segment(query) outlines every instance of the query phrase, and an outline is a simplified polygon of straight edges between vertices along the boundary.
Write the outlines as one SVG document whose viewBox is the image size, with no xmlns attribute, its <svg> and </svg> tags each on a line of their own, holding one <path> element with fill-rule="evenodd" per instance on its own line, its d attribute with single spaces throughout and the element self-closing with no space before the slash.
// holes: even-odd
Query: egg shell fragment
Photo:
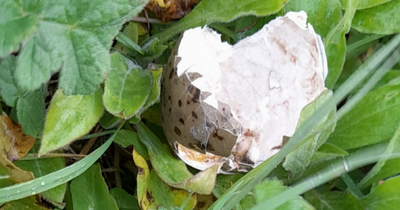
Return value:
<svg viewBox="0 0 400 210">
<path fill-rule="evenodd" d="M 306 23 L 307 17 L 306 12 L 288 12 L 284 17 L 276 18 L 253 35 L 242 40 L 233 46 L 220 40 L 220 35 L 206 27 L 190 29 L 184 32 L 170 58 L 164 75 L 162 97 L 163 129 L 170 144 L 180 158 L 192 167 L 203 170 L 215 164 L 221 164 L 220 173 L 228 173 L 248 170 L 255 167 L 275 154 L 281 149 L 286 139 L 294 134 L 302 109 L 314 100 L 325 90 L 324 81 L 327 74 L 327 65 L 324 47 L 320 36 L 315 33 L 312 26 Z"/>
</svg>

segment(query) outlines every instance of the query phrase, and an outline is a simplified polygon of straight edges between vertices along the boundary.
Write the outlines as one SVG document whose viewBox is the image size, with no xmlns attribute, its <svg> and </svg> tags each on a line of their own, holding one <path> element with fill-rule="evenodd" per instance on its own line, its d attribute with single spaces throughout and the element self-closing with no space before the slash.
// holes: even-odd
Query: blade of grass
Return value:
<svg viewBox="0 0 400 210">
<path fill-rule="evenodd" d="M 91 139 L 92 138 L 106 135 L 111 134 L 116 132 L 118 130 L 106 130 L 108 131 L 104 131 L 96 133 L 86 135 L 78 139 L 79 140 Z"/>
<path fill-rule="evenodd" d="M 241 178 L 242 181 L 236 183 L 219 199 L 209 208 L 212 209 L 217 209 L 216 206 L 223 207 L 219 209 L 231 209 L 235 206 L 265 177 L 283 160 L 285 156 L 291 152 L 307 135 L 319 122 L 324 117 L 360 83 L 363 80 L 371 73 L 371 71 L 377 68 L 379 64 L 383 62 L 388 56 L 392 52 L 397 48 L 400 43 L 400 35 L 396 35 L 384 46 L 378 51 L 354 73 L 349 78 L 320 108 L 303 123 L 295 133 L 287 144 L 269 161 L 264 162 Z M 239 193 L 231 189 L 240 189 Z"/>
<path fill-rule="evenodd" d="M 367 147 L 361 149 L 347 156 L 336 161 L 326 168 L 317 173 L 317 174 L 303 180 L 296 184 L 291 188 L 265 201 L 260 203 L 251 209 L 254 210 L 261 210 L 274 209 L 285 203 L 290 200 L 295 198 L 300 195 L 333 179 L 338 177 L 342 174 L 353 170 L 363 166 L 377 162 L 383 158 L 391 159 L 400 157 L 400 153 L 393 153 L 389 155 L 385 154 L 388 143 L 389 142 L 385 142 Z M 400 136 L 400 125 L 392 138 L 399 140 Z"/>
<path fill-rule="evenodd" d="M 119 128 L 104 144 L 94 151 L 89 155 L 83 159 L 69 166 L 57 171 L 35 179 L 30 181 L 21 183 L 0 189 L 0 203 L 10 202 L 8 201 L 16 200 L 36 194 L 40 193 L 53 188 L 69 181 L 78 176 L 87 170 L 107 149 L 110 146 L 119 130 Z"/>
<path fill-rule="evenodd" d="M 342 174 L 341 178 L 348 188 L 348 190 L 352 193 L 358 198 L 360 199 L 364 197 L 363 193 L 361 191 L 358 187 L 354 182 L 350 176 L 346 173 L 344 174 Z"/>
<path fill-rule="evenodd" d="M 116 37 L 116 40 L 122 44 L 136 51 L 142 55 L 144 55 L 145 51 L 138 45 L 130 39 L 124 34 L 120 32 Z"/>
<path fill-rule="evenodd" d="M 357 93 L 348 101 L 347 101 L 345 105 L 341 107 L 339 111 L 337 112 L 336 117 L 337 120 L 341 118 L 353 108 L 358 102 L 360 100 L 374 87 L 387 72 L 391 70 L 393 66 L 399 62 L 400 58 L 400 49 L 396 49 L 393 53 L 385 62 L 373 75 Z"/>
<path fill-rule="evenodd" d="M 386 35 L 370 35 L 360 40 L 349 45 L 348 45 L 346 54 L 352 54 L 355 49 L 356 51 L 356 49 L 372 42 L 381 38 L 385 36 Z"/>
</svg>

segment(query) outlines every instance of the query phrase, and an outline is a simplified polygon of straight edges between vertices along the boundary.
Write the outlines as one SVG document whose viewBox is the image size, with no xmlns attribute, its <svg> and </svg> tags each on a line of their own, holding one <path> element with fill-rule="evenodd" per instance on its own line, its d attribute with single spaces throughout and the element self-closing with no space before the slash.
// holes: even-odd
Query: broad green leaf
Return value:
<svg viewBox="0 0 400 210">
<path fill-rule="evenodd" d="M 44 128 L 45 110 L 45 103 L 44 99 L 46 90 L 44 86 L 32 92 L 27 92 L 20 90 L 14 76 L 15 71 L 16 67 L 16 58 L 13 56 L 9 56 L 1 61 L 0 68 L 0 94 L 2 98 L 7 105 L 12 107 L 16 106 L 17 116 L 19 123 L 22 125 L 24 133 L 34 137 L 39 137 L 42 133 Z"/>
<path fill-rule="evenodd" d="M 347 156 L 349 153 L 342 149 L 334 145 L 327 143 L 325 144 L 324 144 L 316 151 L 312 157 L 309 165 L 311 166 L 335 159 L 339 157 Z M 307 170 L 303 171 L 306 172 Z"/>
<path fill-rule="evenodd" d="M 0 57 L 6 56 L 12 52 L 19 50 L 19 44 L 25 39 L 31 35 L 34 34 L 37 29 L 38 25 L 38 17 L 34 14 L 29 14 L 29 8 L 25 7 L 28 6 L 26 2 L 24 2 L 13 0 L 8 0 L 6 1 L 0 1 Z M 34 4 L 38 2 L 32 3 Z"/>
<path fill-rule="evenodd" d="M 156 172 L 154 170 L 150 170 L 150 180 L 147 191 L 147 196 L 148 196 L 153 200 L 154 200 L 156 206 L 158 207 L 162 207 L 166 209 L 174 209 L 175 206 L 173 202 L 173 195 L 170 191 L 169 187 L 158 177 Z"/>
<path fill-rule="evenodd" d="M 139 206 L 143 209 L 154 209 L 158 208 L 173 209 L 180 206 L 186 199 L 190 194 L 186 191 L 182 190 L 170 189 L 157 175 L 154 170 L 150 170 L 147 163 L 143 157 L 142 157 L 134 149 L 133 156 L 135 163 L 138 168 L 137 183 L 137 194 L 139 201 Z M 192 195 L 184 209 L 193 209 L 196 203 L 196 199 Z"/>
<path fill-rule="evenodd" d="M 302 174 L 304 170 L 315 163 L 311 162 L 312 158 L 316 153 L 319 148 L 325 143 L 329 136 L 334 130 L 335 124 L 330 125 L 326 128 L 322 130 L 317 128 L 324 127 L 324 125 L 335 117 L 335 109 L 333 109 L 328 115 L 323 118 L 320 122 L 297 147 L 297 148 L 287 155 L 283 163 L 283 167 L 287 170 L 291 172 L 291 177 L 296 177 Z M 301 113 L 297 128 L 310 116 L 326 101 L 332 96 L 332 92 L 328 90 L 322 93 L 318 98 L 308 105 L 304 107 Z"/>
<path fill-rule="evenodd" d="M 400 0 L 393 0 L 391 1 L 368 9 L 356 11 L 358 12 L 355 15 L 353 20 L 352 27 L 357 30 L 364 33 L 381 34 L 392 34 L 400 32 Z"/>
<path fill-rule="evenodd" d="M 56 171 L 62 169 L 66 166 L 64 158 L 59 157 L 55 158 L 48 158 L 28 160 L 23 160 L 15 161 L 14 163 L 23 170 L 32 171 L 36 178 L 38 178 Z M 66 191 L 66 184 L 62 184 L 42 193 L 42 195 L 47 201 L 52 203 L 55 205 L 61 206 L 62 202 L 63 202 Z M 32 148 L 31 152 L 36 153 L 38 150 L 37 144 Z"/>
<path fill-rule="evenodd" d="M 82 174 L 71 181 L 70 187 L 74 209 L 75 210 L 101 209 L 113 210 L 119 210 L 115 200 L 111 196 L 108 191 L 107 186 L 102 176 L 101 169 L 99 164 L 94 164 L 87 170 Z"/>
<path fill-rule="evenodd" d="M 44 129 L 45 120 L 46 114 L 45 106 L 45 102 L 46 86 L 43 86 L 38 89 L 32 92 L 27 92 L 21 97 L 19 99 L 16 106 L 17 110 L 17 115 L 19 122 L 21 125 L 25 134 L 27 134 L 33 137 L 41 137 Z"/>
<path fill-rule="evenodd" d="M 222 196 L 234 183 L 242 177 L 243 177 L 243 174 L 225 175 L 221 174 L 217 176 L 217 179 L 215 187 L 213 191 L 213 194 L 218 198 Z"/>
<path fill-rule="evenodd" d="M 343 149 L 352 149 L 381 142 L 390 139 L 400 123 L 400 81 L 396 84 L 389 84 L 371 92 L 364 97 L 354 108 L 351 112 L 347 113 L 342 119 L 338 121 L 335 131 L 331 135 L 328 140 L 328 142 L 337 146 Z"/>
<path fill-rule="evenodd" d="M 99 120 L 103 113 L 102 97 L 102 91 L 100 88 L 94 95 L 74 95 L 68 96 L 64 95 L 63 90 L 59 89 L 53 97 L 47 114 L 41 148 L 38 155 L 42 155 L 48 152 L 59 148 L 67 144 L 68 144 L 89 132 Z"/>
<path fill-rule="evenodd" d="M 256 199 L 257 203 L 267 200 L 272 197 L 286 190 L 287 188 L 288 187 L 284 186 L 282 182 L 277 179 L 266 179 L 255 187 L 253 191 L 253 194 Z M 277 208 L 279 210 L 294 210 L 299 209 L 297 210 L 315 209 L 299 196 L 297 198 L 285 203 Z"/>
<path fill-rule="evenodd" d="M 61 69 L 59 81 L 59 87 L 64 90 L 66 95 L 75 94 L 93 94 L 99 87 L 110 68 L 110 60 L 109 51 L 113 39 L 120 29 L 123 23 L 141 11 L 148 1 L 132 0 L 91 0 L 63 1 L 53 0 L 41 1 L 33 3 L 29 0 L 21 0 L 17 2 L 1 5 L 0 13 L 4 14 L 0 23 L 1 33 L 0 40 L 2 44 L 0 54 L 5 55 L 18 48 L 19 44 L 24 43 L 19 55 L 17 68 L 15 73 L 19 86 L 24 89 L 32 91 L 38 88 L 49 80 L 52 74 Z M 14 40 L 15 33 L 17 36 Z"/>
<path fill-rule="evenodd" d="M 384 158 L 374 165 L 374 166 L 363 178 L 359 183 L 358 185 L 362 188 L 368 187 L 369 186 L 373 183 L 377 183 L 378 181 L 397 174 L 400 172 L 400 168 L 398 167 L 400 163 L 400 159 L 390 159 Z M 399 127 L 392 137 L 384 154 L 389 156 L 393 153 L 398 152 L 400 151 L 400 127 Z"/>
<path fill-rule="evenodd" d="M 327 35 L 324 41 L 326 54 L 327 55 L 328 67 L 329 71 L 327 77 L 325 81 L 325 85 L 328 89 L 332 89 L 338 78 L 341 72 L 345 61 L 346 53 L 346 39 L 345 35 L 349 32 L 351 28 L 351 24 L 355 13 L 356 13 L 356 8 L 358 0 L 352 0 L 350 4 L 347 5 L 346 11 L 343 17 L 340 21 Z"/>
<path fill-rule="evenodd" d="M 400 186 L 400 176 L 399 176 L 392 178 L 385 181 L 374 189 L 364 198 L 361 201 L 364 206 L 364 209 L 372 210 L 391 209 L 397 209 L 400 204 L 400 191 L 398 190 Z"/>
<path fill-rule="evenodd" d="M 325 191 L 318 189 L 314 189 L 304 194 L 304 197 L 309 203 L 315 207 L 315 209 L 322 210 L 341 210 L 345 209 L 358 210 L 362 210 L 364 209 L 358 199 L 348 191 L 344 192 L 336 191 Z"/>
<path fill-rule="evenodd" d="M 1 208 L 3 210 L 21 210 L 25 209 L 34 210 L 51 210 L 43 205 L 43 206 L 37 204 L 38 201 L 35 198 L 35 196 L 31 196 L 29 197 L 18 200 L 13 201 L 5 203 Z"/>
<path fill-rule="evenodd" d="M 313 0 L 290 0 L 283 8 L 284 13 L 291 11 L 300 11 L 302 10 L 306 12 L 308 17 L 307 22 L 311 24 L 315 30 L 317 34 L 321 35 L 324 39 L 330 31 L 337 25 L 342 17 L 342 12 L 338 1 L 326 0 L 321 0 L 317 1 Z M 322 20 L 330 20 L 328 21 L 320 21 Z"/>
<path fill-rule="evenodd" d="M 1 96 L 5 103 L 9 106 L 14 107 L 17 100 L 21 94 L 16 81 L 15 80 L 14 74 L 16 67 L 16 58 L 13 56 L 8 56 L 1 61 L 0 66 L 0 92 Z M 0 28 L 0 32 L 1 34 L 1 30 Z M 0 7 L 1 9 L 1 4 Z"/>
<path fill-rule="evenodd" d="M 264 25 L 268 23 L 272 20 L 275 19 L 278 14 L 273 14 L 275 15 L 271 15 L 264 17 L 259 17 L 252 15 L 241 17 L 235 20 L 231 23 L 227 23 L 227 25 L 234 24 L 234 32 L 236 32 L 234 35 L 233 43 L 237 43 L 240 40 L 252 35 L 261 29 Z M 218 29 L 213 26 L 217 25 L 212 23 L 211 28 L 214 27 L 214 29 L 218 31 Z M 219 30 L 219 33 L 223 34 L 224 35 L 223 31 Z M 221 37 L 221 40 L 223 40 L 223 37 Z"/>
<path fill-rule="evenodd" d="M 142 141 L 141 143 L 136 132 L 129 130 L 121 129 L 115 138 L 114 142 L 120 145 L 125 148 L 131 145 L 133 145 L 135 150 L 144 158 L 147 160 L 149 160 L 148 151 L 145 145 L 143 145 Z"/>
<path fill-rule="evenodd" d="M 113 134 L 104 144 L 83 159 L 71 165 L 52 173 L 43 176 L 30 181 L 25 182 L 0 189 L 0 203 L 8 202 L 13 200 L 17 200 L 26 197 L 28 197 L 34 194 L 41 193 L 48 190 L 65 183 L 73 179 L 81 174 L 85 171 L 104 153 L 114 140 L 116 133 Z"/>
<path fill-rule="evenodd" d="M 142 45 L 142 47 L 144 51 L 144 55 L 139 55 L 135 57 L 135 59 L 140 65 L 145 67 L 151 62 L 157 58 L 159 58 L 164 52 L 168 47 L 169 46 L 163 45 L 161 44 L 159 39 L 158 38 L 154 38 L 150 40 Z"/>
<path fill-rule="evenodd" d="M 141 118 L 146 120 L 146 121 L 157 125 L 161 127 L 162 126 L 161 113 L 161 109 L 160 104 L 154 104 L 154 105 L 150 107 L 145 111 L 141 114 Z M 135 124 L 137 124 L 136 122 Z"/>
<path fill-rule="evenodd" d="M 160 97 L 161 82 L 162 68 L 158 68 L 160 69 L 150 70 L 153 80 L 152 78 L 153 84 L 151 90 L 151 91 L 147 100 L 139 112 L 138 115 L 139 116 L 151 106 L 155 104 L 155 103 L 159 101 Z"/>
<path fill-rule="evenodd" d="M 143 70 L 125 57 L 118 53 L 113 53 L 111 56 L 111 61 L 112 71 L 109 73 L 105 82 L 105 91 L 103 97 L 104 105 L 107 111 L 118 117 L 128 119 L 132 117 L 139 112 L 139 111 L 145 104 L 151 91 L 152 81 L 151 73 L 147 70 Z"/>
<path fill-rule="evenodd" d="M 121 120 L 120 118 L 116 117 L 108 112 L 106 110 L 103 115 L 99 121 L 100 125 L 105 129 L 110 129 L 116 127 L 120 124 Z"/>
<path fill-rule="evenodd" d="M 118 206 L 119 210 L 140 210 L 137 199 L 133 196 L 128 193 L 124 190 L 120 188 L 114 188 L 110 190 L 110 194 L 115 200 Z"/>
<path fill-rule="evenodd" d="M 65 210 L 73 210 L 73 205 L 72 198 L 70 190 L 69 184 L 68 182 L 67 187 L 66 194 L 64 200 L 65 206 Z"/>
<path fill-rule="evenodd" d="M 248 0 L 244 1 L 226 0 L 203 0 L 186 16 L 177 23 L 168 28 L 155 36 L 160 39 L 160 43 L 163 43 L 174 36 L 185 30 L 199 26 L 204 26 L 204 25 L 216 22 L 228 22 L 233 20 L 241 16 L 249 15 L 264 16 L 278 12 L 284 5 L 288 0 L 271 0 L 267 3 L 262 0 Z"/>
<path fill-rule="evenodd" d="M 389 83 L 393 82 L 397 82 L 397 80 L 400 80 L 400 70 L 390 70 L 377 84 L 374 90 L 379 88 Z"/>
<path fill-rule="evenodd" d="M 157 175 L 157 173 L 153 170 L 151 170 L 150 173 L 149 193 L 150 195 L 155 201 L 156 206 L 160 206 L 165 208 L 166 209 L 173 209 L 177 207 L 180 207 L 181 205 L 189 195 L 191 197 L 189 201 L 185 207 L 184 210 L 188 210 L 193 209 L 196 203 L 196 200 L 187 191 L 181 190 L 173 190 L 168 187 Z"/>
<path fill-rule="evenodd" d="M 188 190 L 192 192 L 196 192 L 202 194 L 210 194 L 214 188 L 218 167 L 217 165 L 211 167 L 204 171 L 200 172 L 194 176 L 189 172 L 185 165 L 183 161 L 176 159 L 171 153 L 166 145 L 162 144 L 158 138 L 142 123 L 136 125 L 137 130 L 140 141 L 146 146 L 149 152 L 150 160 L 154 169 L 163 181 L 172 186 Z"/>
<path fill-rule="evenodd" d="M 139 138 L 142 143 L 147 147 L 152 165 L 156 171 L 156 172 L 160 173 L 159 175 L 165 182 L 169 184 L 174 183 L 179 183 L 185 180 L 192 178 L 193 176 L 187 169 L 185 164 L 181 161 L 175 158 L 170 152 L 167 146 L 162 144 L 159 140 L 144 124 L 141 123 L 136 125 Z"/>
<path fill-rule="evenodd" d="M 377 6 L 378 5 L 383 4 L 387 2 L 391 1 L 393 0 L 359 0 L 357 7 L 358 10 L 364 9 Z M 340 0 L 341 6 L 344 10 L 345 9 L 349 0 Z"/>
</svg>

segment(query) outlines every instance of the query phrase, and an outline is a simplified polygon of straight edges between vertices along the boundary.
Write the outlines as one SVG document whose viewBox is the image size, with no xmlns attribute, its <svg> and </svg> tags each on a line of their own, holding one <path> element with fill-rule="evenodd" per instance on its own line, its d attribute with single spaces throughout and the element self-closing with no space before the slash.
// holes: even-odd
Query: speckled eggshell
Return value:
<svg viewBox="0 0 400 210">
<path fill-rule="evenodd" d="M 229 173 L 248 170 L 258 165 L 278 152 L 288 138 L 294 133 L 302 108 L 313 101 L 325 90 L 324 81 L 327 74 L 326 60 L 323 43 L 318 35 L 313 30 L 311 25 L 306 25 L 307 15 L 303 12 L 289 13 L 272 21 L 258 32 L 233 46 L 220 42 L 220 35 L 206 27 L 191 29 L 183 33 L 171 55 L 163 75 L 161 101 L 163 129 L 171 147 L 182 160 L 193 167 L 203 170 L 215 164 L 221 165 L 219 173 Z"/>
</svg>

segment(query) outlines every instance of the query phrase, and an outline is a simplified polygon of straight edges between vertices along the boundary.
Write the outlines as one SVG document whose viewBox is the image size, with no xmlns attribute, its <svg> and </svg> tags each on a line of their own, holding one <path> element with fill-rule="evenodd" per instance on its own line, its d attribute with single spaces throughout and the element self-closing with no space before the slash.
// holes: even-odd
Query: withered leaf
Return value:
<svg viewBox="0 0 400 210">
<path fill-rule="evenodd" d="M 28 153 L 37 140 L 28 135 L 24 134 L 20 125 L 13 122 L 9 117 L 5 116 L 0 116 L 0 121 L 1 125 L 0 130 L 0 136 L 1 140 L 0 145 L 1 150 L 0 153 L 1 155 L 7 157 L 11 161 L 17 160 L 23 157 Z"/>
<path fill-rule="evenodd" d="M 178 19 L 183 17 L 189 13 L 195 5 L 199 3 L 200 0 L 152 0 L 147 4 L 146 8 L 155 13 L 156 16 L 164 22 L 166 22 L 171 19 Z"/>
</svg>

